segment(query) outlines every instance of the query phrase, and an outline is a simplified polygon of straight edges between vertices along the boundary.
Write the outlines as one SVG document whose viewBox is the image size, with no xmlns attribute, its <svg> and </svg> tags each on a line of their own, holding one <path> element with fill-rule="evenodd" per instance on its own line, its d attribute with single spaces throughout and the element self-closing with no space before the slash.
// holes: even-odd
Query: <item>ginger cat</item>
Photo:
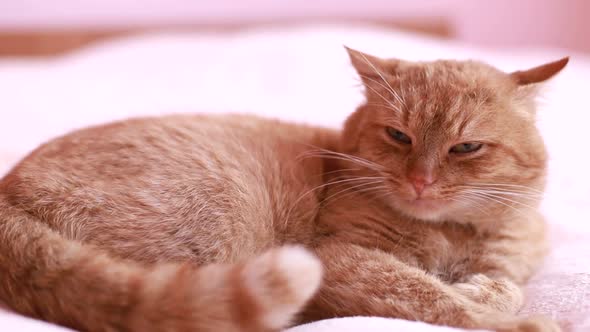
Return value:
<svg viewBox="0 0 590 332">
<path fill-rule="evenodd" d="M 286 123 L 254 117 L 188 115 L 135 119 L 77 131 L 40 146 L 0 181 L 0 298 L 19 313 L 87 331 L 274 331 L 295 323 L 352 315 L 377 315 L 466 328 L 485 328 L 501 331 L 559 331 L 559 327 L 547 318 L 516 318 L 523 299 L 521 289 L 545 254 L 544 221 L 537 208 L 544 185 L 547 155 L 534 121 L 536 84 L 549 79 L 566 66 L 567 58 L 531 69 L 507 74 L 481 62 L 463 61 L 408 62 L 394 59 L 386 60 L 348 49 L 353 64 L 365 85 L 366 101 L 347 120 L 342 131 Z"/>
</svg>

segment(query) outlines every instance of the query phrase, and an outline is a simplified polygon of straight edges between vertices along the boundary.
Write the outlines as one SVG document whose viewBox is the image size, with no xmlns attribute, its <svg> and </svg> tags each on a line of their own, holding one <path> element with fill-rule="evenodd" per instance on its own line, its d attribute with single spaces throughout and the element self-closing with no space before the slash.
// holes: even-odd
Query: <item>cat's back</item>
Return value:
<svg viewBox="0 0 590 332">
<path fill-rule="evenodd" d="M 329 144 L 336 134 L 330 131 L 249 116 L 176 115 L 167 117 L 134 119 L 80 130 L 46 143 L 28 156 L 0 182 L 0 189 L 13 203 L 24 207 L 69 237 L 106 246 L 123 256 L 148 260 L 169 256 L 173 259 L 200 256 L 205 261 L 234 259 L 235 253 L 217 250 L 210 244 L 221 241 L 251 243 L 251 237 L 259 238 L 260 247 L 268 247 L 288 239 L 278 238 L 268 228 L 282 228 L 275 234 L 295 235 L 302 228 L 301 221 L 312 218 L 314 213 L 313 196 L 296 202 L 302 193 L 321 182 L 322 163 L 319 159 L 298 157 L 315 146 Z M 294 211 L 306 211 L 310 215 L 290 214 Z M 309 205 L 304 209 L 292 207 L 295 202 L 300 205 Z M 248 248 L 241 248 L 242 253 L 248 255 Z"/>
<path fill-rule="evenodd" d="M 243 172 L 250 167 L 262 166 L 267 160 L 263 157 L 274 153 L 273 145 L 296 146 L 297 138 L 305 129 L 271 120 L 248 116 L 173 115 L 175 116 L 132 119 L 78 130 L 52 140 L 42 145 L 25 158 L 3 181 L 19 181 L 44 182 L 51 179 L 58 182 L 62 180 L 124 182 L 149 178 L 154 182 L 160 177 L 190 177 L 205 170 L 210 174 L 229 169 L 239 164 Z M 286 131 L 297 133 L 290 139 L 283 139 L 280 133 Z M 280 161 L 277 157 L 274 162 Z"/>
</svg>

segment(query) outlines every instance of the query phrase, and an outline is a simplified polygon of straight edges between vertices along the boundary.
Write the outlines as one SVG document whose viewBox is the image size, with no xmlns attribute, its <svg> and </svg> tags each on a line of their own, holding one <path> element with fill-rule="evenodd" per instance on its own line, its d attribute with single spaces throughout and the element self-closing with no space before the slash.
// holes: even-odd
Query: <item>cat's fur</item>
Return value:
<svg viewBox="0 0 590 332">
<path fill-rule="evenodd" d="M 95 331 L 273 331 L 292 323 L 350 315 L 379 315 L 468 328 L 487 328 L 509 331 L 556 331 L 559 327 L 544 318 L 517 319 L 514 315 L 523 302 L 520 288 L 539 264 L 545 252 L 544 221 L 536 209 L 544 182 L 547 153 L 535 125 L 534 84 L 550 78 L 565 66 L 567 59 L 509 75 L 480 62 L 444 61 L 421 63 L 379 59 L 350 49 L 351 60 L 365 84 L 367 101 L 350 116 L 342 131 L 291 124 L 247 116 L 177 116 L 137 119 L 81 130 L 47 143 L 29 155 L 0 181 L 0 298 L 18 312 L 79 329 Z M 448 152 L 453 145 L 472 141 L 486 143 L 478 152 L 459 155 Z M 386 126 L 405 132 L 413 143 L 402 145 L 387 134 Z M 324 277 L 321 285 L 322 267 L 309 250 L 321 259 Z"/>
</svg>

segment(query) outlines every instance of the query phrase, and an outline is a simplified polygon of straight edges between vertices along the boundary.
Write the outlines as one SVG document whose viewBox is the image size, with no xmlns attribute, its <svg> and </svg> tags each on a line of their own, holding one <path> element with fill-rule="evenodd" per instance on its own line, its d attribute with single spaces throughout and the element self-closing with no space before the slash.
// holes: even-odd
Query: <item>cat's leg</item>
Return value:
<svg viewBox="0 0 590 332">
<path fill-rule="evenodd" d="M 493 231 L 488 231 L 479 239 L 478 244 L 481 249 L 481 254 L 473 260 L 468 268 L 471 275 L 484 274 L 494 280 L 508 279 L 519 285 L 523 285 L 540 266 L 548 251 L 549 246 L 546 235 L 546 225 L 542 216 L 535 212 L 530 212 L 526 217 L 520 216 L 502 224 L 496 225 Z"/>
<path fill-rule="evenodd" d="M 521 287 L 516 284 L 512 281 L 506 278 L 499 278 L 493 279 L 483 274 L 473 274 L 461 282 L 458 282 L 451 285 L 456 291 L 473 301 L 492 310 L 505 313 L 516 314 L 522 306 L 524 301 L 524 295 Z"/>
<path fill-rule="evenodd" d="M 471 300 L 461 289 L 445 283 L 420 269 L 409 266 L 387 253 L 377 249 L 371 249 L 349 244 L 332 243 L 323 245 L 315 250 L 325 265 L 325 278 L 318 294 L 302 315 L 303 320 L 307 321 L 333 317 L 364 315 L 390 317 L 421 321 L 434 324 L 466 328 L 483 328 L 501 331 L 517 331 L 538 332 L 559 331 L 559 327 L 550 321 L 542 319 L 519 319 L 510 314 L 499 313 Z"/>
<path fill-rule="evenodd" d="M 517 225 L 508 224 L 497 227 L 494 231 L 482 236 L 478 244 L 483 249 L 478 256 L 473 258 L 466 270 L 466 275 L 460 282 L 453 284 L 454 288 L 474 301 L 495 310 L 507 313 L 516 313 L 521 307 L 523 303 L 523 295 L 522 286 L 539 265 L 546 252 L 547 245 L 545 239 L 545 225 L 541 217 L 537 214 L 530 214 L 527 219 L 520 218 L 514 221 Z"/>
</svg>

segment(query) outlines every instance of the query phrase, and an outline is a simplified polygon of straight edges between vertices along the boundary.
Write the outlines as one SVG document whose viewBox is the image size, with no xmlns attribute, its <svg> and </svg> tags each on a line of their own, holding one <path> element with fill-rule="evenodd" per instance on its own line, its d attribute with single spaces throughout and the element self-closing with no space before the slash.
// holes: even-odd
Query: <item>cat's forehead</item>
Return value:
<svg viewBox="0 0 590 332">
<path fill-rule="evenodd" d="M 399 67 L 396 76 L 396 89 L 400 92 L 401 112 L 397 115 L 406 127 L 421 131 L 428 130 L 431 134 L 449 136 L 461 136 L 475 130 L 492 115 L 489 109 L 500 108 L 504 101 L 502 97 L 506 89 L 502 86 L 505 74 L 494 68 L 481 63 L 468 61 L 443 61 L 413 64 Z"/>
<path fill-rule="evenodd" d="M 424 90 L 433 93 L 446 93 L 469 94 L 474 95 L 481 94 L 490 95 L 497 91 L 502 90 L 502 85 L 509 83 L 506 74 L 493 67 L 481 62 L 471 61 L 439 60 L 434 62 L 410 63 L 402 63 L 397 67 L 395 79 L 402 83 L 399 88 L 403 89 L 404 86 L 411 87 L 415 90 Z"/>
</svg>

